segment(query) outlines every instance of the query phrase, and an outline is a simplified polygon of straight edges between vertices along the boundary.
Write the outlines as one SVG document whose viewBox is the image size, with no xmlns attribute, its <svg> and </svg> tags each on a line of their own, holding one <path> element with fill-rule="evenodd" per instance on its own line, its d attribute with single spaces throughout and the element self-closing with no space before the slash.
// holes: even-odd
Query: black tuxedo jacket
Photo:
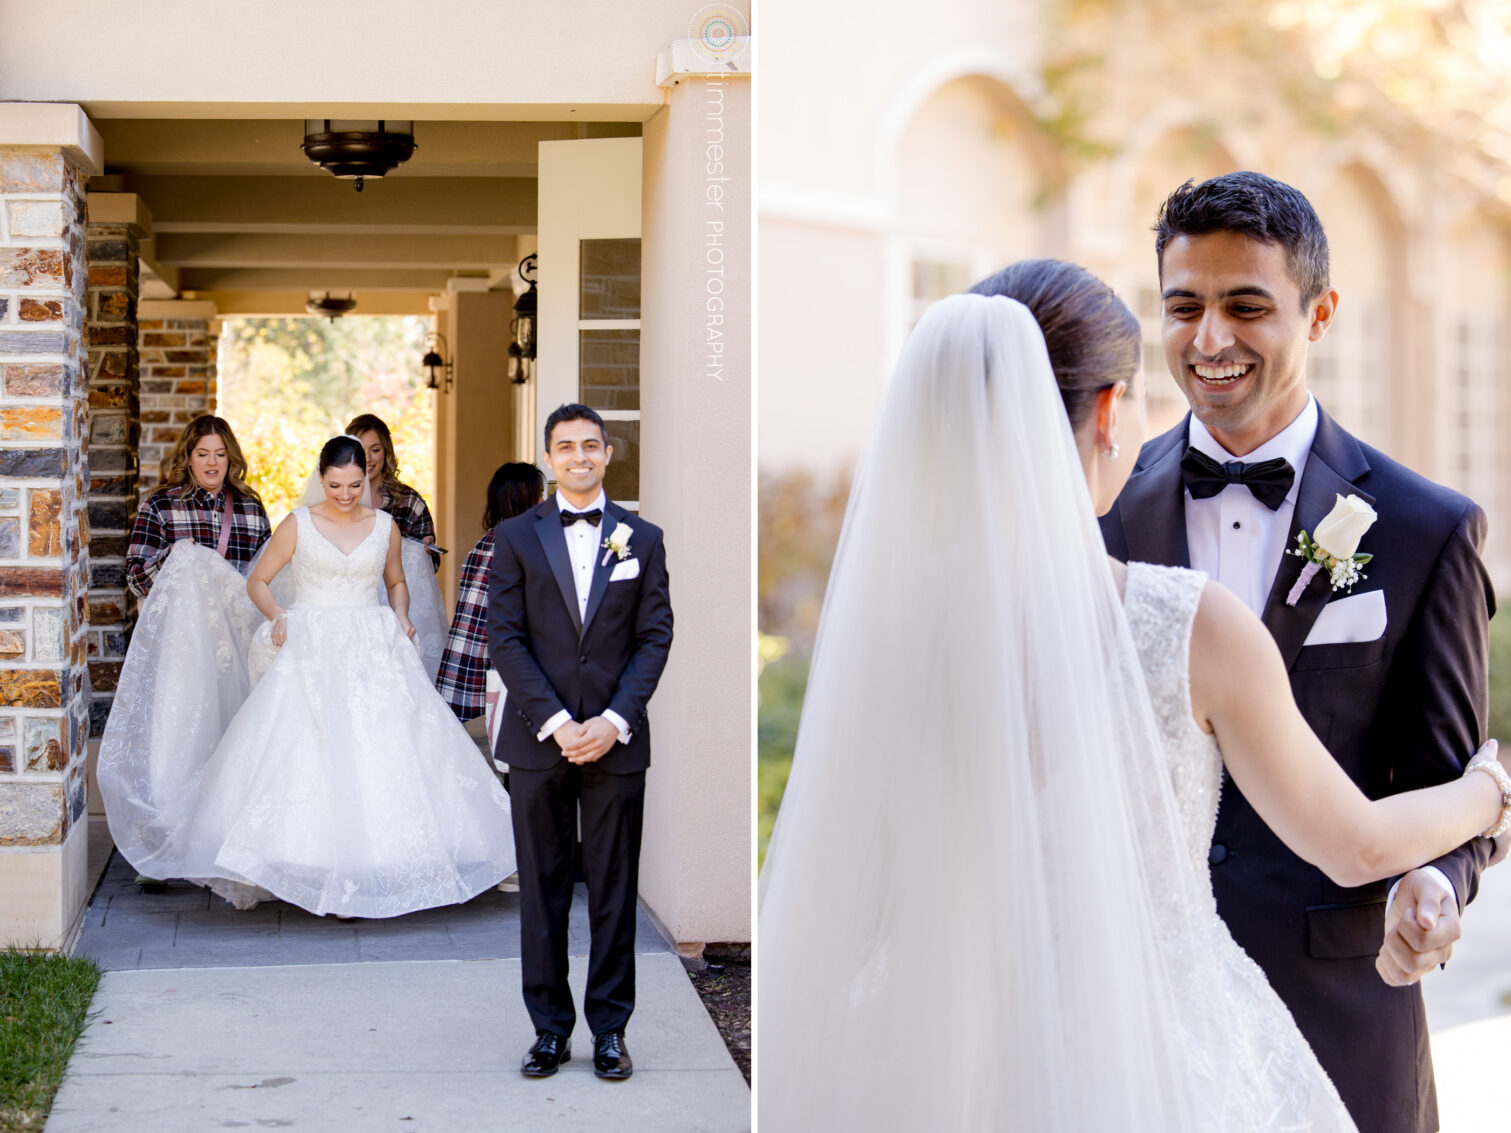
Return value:
<svg viewBox="0 0 1511 1133">
<path fill-rule="evenodd" d="M 1377 797 L 1453 779 L 1485 737 L 1488 702 L 1488 621 L 1494 610 L 1494 596 L 1480 557 L 1486 530 L 1484 513 L 1467 498 L 1425 479 L 1349 435 L 1320 409 L 1317 433 L 1301 479 L 1287 550 L 1301 529 L 1312 533 L 1340 495 L 1356 494 L 1370 503 L 1379 515 L 1358 548 L 1375 556 L 1351 592 L 1383 591 L 1388 623 L 1380 639 L 1357 643 L 1304 645 L 1309 631 L 1333 594 L 1325 570 L 1317 573 L 1294 608 L 1284 604 L 1305 563 L 1291 554 L 1284 555 L 1261 618 L 1281 649 L 1297 705 L 1332 755 L 1367 795 Z M 1393 989 L 1382 983 L 1373 965 L 1382 941 L 1388 882 L 1344 889 L 1289 851 L 1265 825 L 1230 780 L 1226 779 L 1210 859 L 1218 908 L 1237 942 L 1264 970 L 1338 1087 L 1360 1129 L 1376 1133 L 1419 1133 L 1438 1129 L 1425 1017 L 1419 988 Z M 1101 526 L 1110 553 L 1121 560 L 1189 567 L 1180 460 L 1188 444 L 1189 415 L 1179 426 L 1145 445 L 1129 481 Z M 1474 897 L 1491 845 L 1479 838 L 1434 863 L 1452 882 L 1462 907 Z"/>
<path fill-rule="evenodd" d="M 494 757 L 520 768 L 543 770 L 556 766 L 563 757 L 553 738 L 535 739 L 541 727 L 563 709 L 579 723 L 610 708 L 630 726 L 630 744 L 616 743 L 598 764 L 606 773 L 631 774 L 649 767 L 651 749 L 647 707 L 665 666 L 674 632 L 662 530 L 609 501 L 599 531 L 606 537 L 621 522 L 633 529 L 626 560 L 601 552 L 596 560 L 585 616 L 581 618 L 557 500 L 548 497 L 540 506 L 496 525 L 488 591 L 487 637 L 490 657 L 507 690 L 506 713 L 499 730 Z"/>
</svg>

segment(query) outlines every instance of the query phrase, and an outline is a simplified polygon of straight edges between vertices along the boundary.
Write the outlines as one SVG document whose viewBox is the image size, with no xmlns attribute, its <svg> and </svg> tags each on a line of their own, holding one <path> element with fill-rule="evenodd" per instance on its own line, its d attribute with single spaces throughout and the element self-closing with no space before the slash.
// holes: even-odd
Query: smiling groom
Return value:
<svg viewBox="0 0 1511 1133">
<path fill-rule="evenodd" d="M 1345 771 L 1372 799 L 1457 777 L 1486 733 L 1488 621 L 1495 603 L 1481 558 L 1487 526 L 1480 507 L 1359 442 L 1326 414 L 1306 389 L 1306 355 L 1331 324 L 1339 294 L 1329 286 L 1328 243 L 1317 215 L 1301 192 L 1261 174 L 1242 171 L 1179 188 L 1165 201 L 1156 230 L 1166 363 L 1193 410 L 1177 427 L 1146 444 L 1115 508 L 1101 521 L 1109 552 L 1120 559 L 1195 567 L 1232 589 L 1268 627 L 1290 672 L 1292 691 L 1307 721 Z M 1285 847 L 1226 778 L 1209 859 L 1218 908 L 1237 942 L 1264 971 L 1335 1083 L 1359 1129 L 1371 1133 L 1431 1133 L 1439 1128 L 1426 1020 L 1417 978 L 1447 957 L 1492 848 L 1483 837 L 1403 877 L 1393 894 L 1386 883 L 1343 889 Z M 1287 553 L 1348 496 L 1357 496 L 1379 515 L 1357 548 L 1371 555 L 1365 579 L 1334 593 L 1326 569 L 1302 579 L 1303 558 Z"/>
<path fill-rule="evenodd" d="M 498 524 L 489 582 L 487 628 L 489 655 L 508 692 L 494 757 L 510 765 L 512 817 L 520 884 L 523 997 L 538 1036 L 520 1066 L 527 1077 L 549 1077 L 568 1059 L 576 1015 L 568 982 L 568 920 L 573 892 L 573 853 L 580 809 L 583 865 L 587 881 L 591 941 L 583 1012 L 594 1036 L 594 1071 L 602 1079 L 624 1079 L 633 1071 L 623 1034 L 634 1006 L 636 901 L 646 770 L 651 760 L 647 707 L 666 663 L 673 636 L 663 531 L 608 500 L 602 486 L 612 453 L 601 417 L 587 406 L 566 403 L 550 413 L 545 428 L 545 463 L 558 488 L 541 505 Z"/>
</svg>

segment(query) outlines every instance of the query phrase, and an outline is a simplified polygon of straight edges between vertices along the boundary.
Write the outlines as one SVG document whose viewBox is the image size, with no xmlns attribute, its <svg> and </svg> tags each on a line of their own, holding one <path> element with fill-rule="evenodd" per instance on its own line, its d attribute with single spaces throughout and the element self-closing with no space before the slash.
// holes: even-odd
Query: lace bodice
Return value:
<svg viewBox="0 0 1511 1133">
<path fill-rule="evenodd" d="M 298 540 L 290 568 L 295 590 L 295 607 L 348 607 L 378 605 L 382 600 L 381 581 L 394 522 L 387 513 L 377 509 L 372 530 L 349 554 L 345 554 L 320 532 L 307 507 L 295 509 Z"/>
<path fill-rule="evenodd" d="M 1215 736 L 1203 732 L 1193 719 L 1189 677 L 1190 642 L 1196 610 L 1207 576 L 1201 572 L 1134 562 L 1128 565 L 1124 604 L 1167 755 L 1175 793 L 1190 852 L 1204 875 L 1208 868 L 1207 861 L 1216 822 L 1223 771 Z"/>
<path fill-rule="evenodd" d="M 1238 947 L 1216 910 L 1208 860 L 1220 799 L 1224 768 L 1215 736 L 1204 733 L 1193 719 L 1190 689 L 1190 645 L 1195 616 L 1207 575 L 1198 571 L 1129 562 L 1124 604 L 1166 754 L 1182 826 L 1207 909 L 1181 911 L 1188 927 L 1195 916 L 1210 925 L 1209 948 L 1222 962 L 1229 1035 L 1233 1045 L 1226 1058 L 1215 1061 L 1200 1047 L 1192 1052 L 1190 1071 L 1205 1077 L 1226 1077 L 1226 1107 L 1213 1126 L 1234 1133 L 1279 1133 L 1297 1130 L 1355 1130 L 1352 1121 L 1286 1008 L 1253 960 Z"/>
</svg>

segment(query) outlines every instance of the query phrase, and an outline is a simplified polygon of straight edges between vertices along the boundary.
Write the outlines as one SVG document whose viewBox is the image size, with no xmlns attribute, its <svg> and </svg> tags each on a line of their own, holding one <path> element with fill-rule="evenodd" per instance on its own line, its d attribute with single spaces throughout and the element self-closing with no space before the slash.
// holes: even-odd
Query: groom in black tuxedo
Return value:
<svg viewBox="0 0 1511 1133">
<path fill-rule="evenodd" d="M 1268 626 L 1290 671 L 1292 690 L 1306 720 L 1361 789 L 1374 798 L 1455 778 L 1486 735 L 1488 625 L 1495 601 L 1480 556 L 1486 529 L 1484 513 L 1469 499 L 1425 479 L 1354 438 L 1324 413 L 1305 387 L 1306 352 L 1330 325 L 1339 296 L 1329 285 L 1327 241 L 1319 220 L 1302 193 L 1262 175 L 1245 171 L 1182 186 L 1166 200 L 1156 229 L 1167 364 L 1193 410 L 1175 429 L 1147 443 L 1117 504 L 1101 523 L 1110 554 L 1122 559 L 1196 567 L 1234 590 Z M 1227 778 L 1209 859 L 1220 912 L 1238 943 L 1262 967 L 1335 1083 L 1359 1129 L 1368 1133 L 1431 1133 L 1439 1127 L 1426 1021 L 1417 979 L 1448 956 L 1492 847 L 1481 838 L 1391 884 L 1344 889 L 1288 851 Z M 1379 515 L 1358 548 L 1375 556 L 1350 592 L 1331 590 L 1325 569 L 1310 579 L 1294 606 L 1285 601 L 1305 564 L 1287 551 L 1327 515 L 1339 495 L 1364 498 Z"/>
<path fill-rule="evenodd" d="M 521 1064 L 525 1076 L 548 1077 L 568 1058 L 576 1017 L 568 982 L 568 930 L 579 807 L 591 935 L 584 1013 L 595 1038 L 594 1070 L 601 1078 L 626 1079 L 633 1069 L 623 1036 L 634 1005 L 634 942 L 645 776 L 651 758 L 647 706 L 667 661 L 673 624 L 662 530 L 609 501 L 601 488 L 612 453 L 601 417 L 588 407 L 569 403 L 553 411 L 545 426 L 545 462 L 557 483 L 557 492 L 537 507 L 497 525 L 488 594 L 488 647 L 508 694 L 494 756 L 510 765 L 512 813 L 520 882 L 523 996 L 538 1037 Z"/>
</svg>

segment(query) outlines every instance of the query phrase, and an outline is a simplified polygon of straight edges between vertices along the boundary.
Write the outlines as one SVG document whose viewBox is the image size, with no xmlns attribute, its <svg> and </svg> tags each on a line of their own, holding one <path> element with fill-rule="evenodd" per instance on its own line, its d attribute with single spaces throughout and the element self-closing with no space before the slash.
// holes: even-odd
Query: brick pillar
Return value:
<svg viewBox="0 0 1511 1133">
<path fill-rule="evenodd" d="M 89 685 L 86 667 L 88 524 L 84 509 L 89 473 L 82 433 L 86 419 L 84 368 L 86 263 L 83 174 L 64 152 L 0 148 L 0 894 L 0 942 L 39 943 L 54 947 L 63 944 L 82 905 L 87 826 L 77 825 L 85 809 L 85 762 Z"/>
<path fill-rule="evenodd" d="M 217 336 L 213 334 L 213 310 L 208 302 L 166 301 L 146 303 L 139 325 L 139 354 L 141 365 L 141 392 L 140 485 L 144 496 L 161 481 L 160 467 L 187 422 L 202 414 L 216 412 Z"/>
<path fill-rule="evenodd" d="M 90 493 L 88 502 L 90 571 L 88 653 L 91 684 L 90 737 L 100 737 L 113 700 L 136 606 L 125 588 L 125 555 L 128 529 L 138 507 L 138 367 L 136 313 L 138 294 L 139 244 L 146 231 L 141 222 L 98 222 L 95 216 L 120 216 L 117 200 L 91 199 L 88 232 L 88 372 Z M 140 212 L 134 197 L 122 195 L 130 205 L 126 212 Z"/>
</svg>

